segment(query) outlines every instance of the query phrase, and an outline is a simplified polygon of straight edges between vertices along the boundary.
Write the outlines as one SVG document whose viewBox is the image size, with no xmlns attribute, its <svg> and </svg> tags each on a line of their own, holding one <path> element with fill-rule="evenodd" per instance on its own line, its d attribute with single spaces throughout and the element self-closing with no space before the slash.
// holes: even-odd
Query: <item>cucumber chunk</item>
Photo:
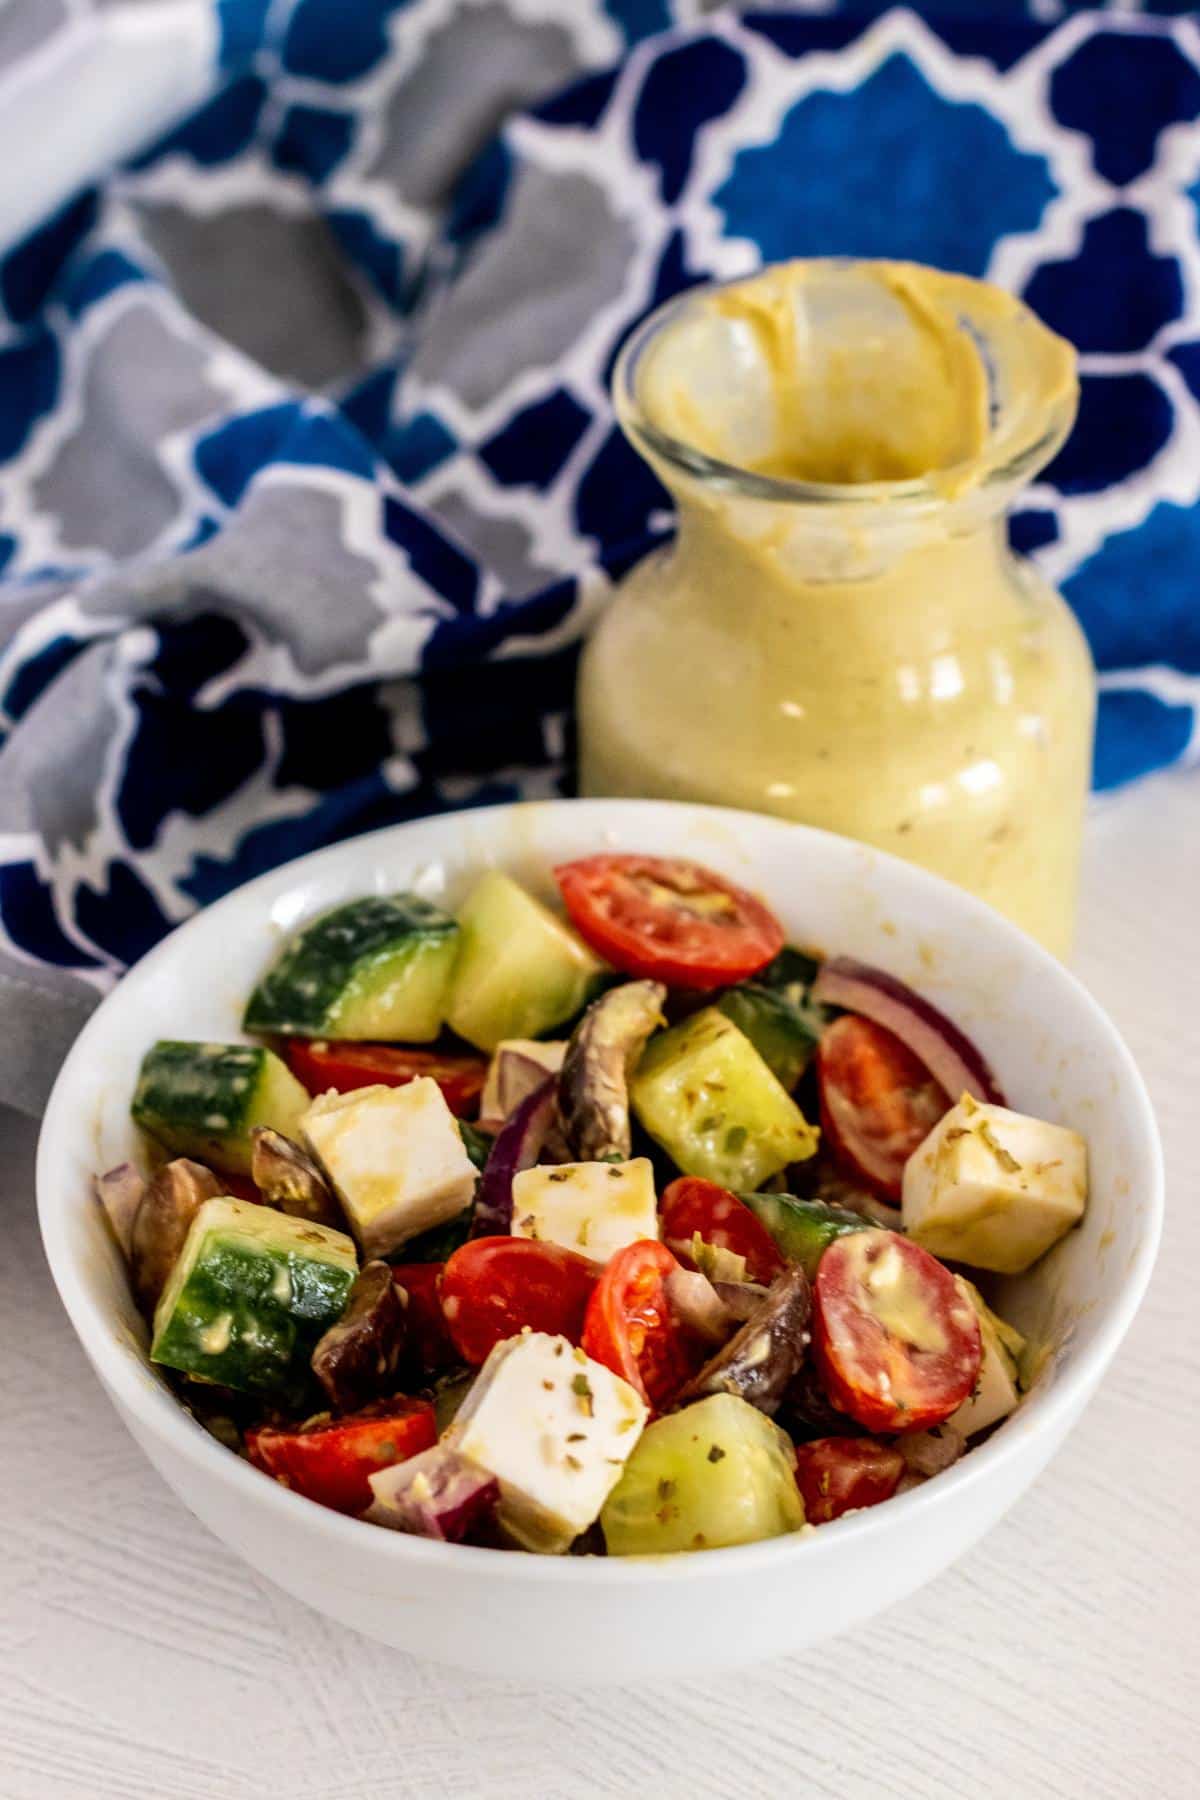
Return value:
<svg viewBox="0 0 1200 1800">
<path fill-rule="evenodd" d="M 319 1338 L 341 1315 L 358 1269 L 354 1242 L 343 1233 L 248 1202 L 222 1196 L 200 1206 L 155 1313 L 151 1359 L 193 1377 L 242 1391 L 268 1395 L 283 1405 L 305 1405 L 315 1393 L 309 1358 Z"/>
<path fill-rule="evenodd" d="M 354 1040 L 427 1042 L 439 1035 L 458 942 L 458 926 L 446 912 L 416 895 L 370 896 L 342 905 L 306 926 L 288 945 L 250 997 L 243 1023 L 247 1032 Z"/>
<path fill-rule="evenodd" d="M 605 966 L 571 928 L 503 872 L 490 871 L 476 885 L 459 913 L 461 940 L 446 1016 L 451 1029 L 476 1047 L 489 1052 L 505 1039 L 539 1037 L 575 1015 L 601 984 L 606 974 Z"/>
<path fill-rule="evenodd" d="M 754 1189 L 792 1162 L 806 1160 L 815 1152 L 818 1135 L 745 1035 L 721 1012 L 710 1006 L 652 1040 L 638 1065 L 630 1088 L 633 1107 L 642 1126 L 685 1173 L 701 1176 L 733 1190 Z"/>
<path fill-rule="evenodd" d="M 789 1261 L 799 1263 L 811 1281 L 824 1251 L 836 1238 L 849 1233 L 873 1228 L 875 1222 L 847 1209 L 828 1205 L 820 1201 L 797 1199 L 788 1195 L 757 1193 L 744 1193 L 739 1196 L 747 1207 L 759 1218 Z"/>
<path fill-rule="evenodd" d="M 731 989 L 721 997 L 717 1008 L 746 1035 L 784 1088 L 791 1092 L 810 1062 L 818 1040 L 809 1019 L 781 993 L 749 981 Z"/>
<path fill-rule="evenodd" d="M 804 1524 L 804 1509 L 794 1476 L 794 1450 L 787 1435 L 760 1411 L 735 1395 L 717 1394 L 657 1420 L 645 1429 L 600 1516 L 609 1555 L 661 1554 L 750 1543 L 794 1531 Z"/>
<path fill-rule="evenodd" d="M 145 1056 L 131 1106 L 133 1120 L 171 1152 L 231 1173 L 250 1174 L 252 1151 L 250 1133 L 254 1126 L 265 1126 L 293 1138 L 300 1119 L 311 1103 L 307 1092 L 275 1054 L 260 1046 L 165 1040 L 156 1043 Z"/>
</svg>

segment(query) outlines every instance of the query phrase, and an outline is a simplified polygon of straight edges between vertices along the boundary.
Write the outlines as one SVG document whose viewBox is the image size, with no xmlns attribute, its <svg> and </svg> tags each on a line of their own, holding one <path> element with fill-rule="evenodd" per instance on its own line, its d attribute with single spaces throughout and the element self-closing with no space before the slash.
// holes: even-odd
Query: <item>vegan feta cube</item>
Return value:
<svg viewBox="0 0 1200 1800">
<path fill-rule="evenodd" d="M 1017 1359 L 1025 1345 L 1021 1335 L 992 1311 L 972 1283 L 959 1276 L 957 1285 L 969 1298 L 979 1318 L 983 1354 L 979 1373 L 972 1396 L 947 1421 L 966 1437 L 979 1433 L 1014 1411 L 1020 1400 Z"/>
<path fill-rule="evenodd" d="M 502 1491 L 498 1518 L 509 1536 L 528 1550 L 560 1554 L 594 1522 L 640 1436 L 647 1417 L 647 1408 L 632 1386 L 561 1337 L 527 1331 L 493 1347 L 443 1442 L 498 1479 Z"/>
<path fill-rule="evenodd" d="M 385 1256 L 416 1235 L 457 1215 L 471 1200 L 477 1178 L 455 1120 L 436 1081 L 423 1076 L 401 1087 L 378 1085 L 343 1093 L 331 1092 L 317 1097 L 300 1122 L 305 1142 L 330 1176 L 365 1256 Z"/>
<path fill-rule="evenodd" d="M 1017 1274 L 1029 1268 L 1082 1217 L 1088 1197 L 1086 1143 L 1077 1132 L 964 1095 L 911 1156 L 903 1173 L 902 1222 L 909 1236 L 937 1256 L 995 1272 Z"/>
<path fill-rule="evenodd" d="M 628 1244 L 658 1237 L 657 1201 L 652 1164 L 645 1157 L 623 1162 L 585 1162 L 533 1167 L 517 1174 L 513 1182 L 513 1235 L 551 1242 L 603 1263 Z"/>
<path fill-rule="evenodd" d="M 490 1062 L 480 1103 L 479 1120 L 482 1128 L 497 1130 L 526 1096 L 548 1076 L 559 1074 L 567 1048 L 567 1042 L 529 1039 L 506 1039 L 497 1046 Z"/>
</svg>

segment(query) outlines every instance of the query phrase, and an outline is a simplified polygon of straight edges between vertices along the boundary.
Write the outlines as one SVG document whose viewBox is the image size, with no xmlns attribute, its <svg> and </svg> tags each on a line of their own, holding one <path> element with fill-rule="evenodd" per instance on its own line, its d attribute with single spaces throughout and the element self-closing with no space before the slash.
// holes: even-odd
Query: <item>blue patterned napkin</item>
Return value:
<svg viewBox="0 0 1200 1800">
<path fill-rule="evenodd" d="M 1195 753 L 1200 679 L 1200 240 L 1200 36 L 1195 23 L 1055 8 L 947 3 L 924 21 L 911 10 L 713 12 L 698 0 L 513 0 L 219 0 L 222 77 L 210 103 L 119 173 L 79 196 L 0 264 L 0 973 L 9 1030 L 0 1054 L 0 1094 L 31 1107 L 97 992 L 187 912 L 278 861 L 347 834 L 449 806 L 558 791 L 567 752 L 575 644 L 610 583 L 666 527 L 665 496 L 613 427 L 605 389 L 615 348 L 645 310 L 687 284 L 790 255 L 839 252 L 915 258 L 995 279 L 1020 293 L 1083 353 L 1080 425 L 1013 527 L 1079 611 L 1102 674 L 1096 785 L 1107 788 Z M 59 8 L 35 0 L 43 31 Z"/>
</svg>

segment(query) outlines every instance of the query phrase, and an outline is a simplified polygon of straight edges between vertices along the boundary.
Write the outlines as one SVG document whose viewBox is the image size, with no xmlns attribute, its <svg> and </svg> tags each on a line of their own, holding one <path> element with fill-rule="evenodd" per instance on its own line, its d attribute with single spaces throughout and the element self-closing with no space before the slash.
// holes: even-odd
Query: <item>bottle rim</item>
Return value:
<svg viewBox="0 0 1200 1800">
<path fill-rule="evenodd" d="M 613 368 L 612 394 L 617 420 L 635 448 L 670 478 L 671 473 L 730 497 L 827 510 L 890 509 L 910 515 L 945 510 L 961 503 L 994 512 L 1034 477 L 1063 444 L 1075 420 L 1078 398 L 1073 349 L 1027 307 L 1006 294 L 1008 323 L 1027 340 L 1029 352 L 1051 350 L 1069 378 L 1045 384 L 1046 391 L 1016 419 L 995 403 L 986 442 L 976 455 L 916 477 L 852 483 L 819 482 L 771 475 L 719 458 L 665 429 L 648 414 L 639 389 L 639 374 L 648 351 L 706 297 L 761 278 L 761 271 L 690 287 L 656 308 L 627 336 Z M 789 265 L 833 273 L 881 266 L 867 258 L 809 258 Z M 974 290 L 994 297 L 994 285 L 956 274 L 948 279 L 967 297 Z M 959 319 L 981 343 L 988 368 L 988 334 L 964 310 Z M 887 264 L 925 274 L 917 265 Z"/>
</svg>

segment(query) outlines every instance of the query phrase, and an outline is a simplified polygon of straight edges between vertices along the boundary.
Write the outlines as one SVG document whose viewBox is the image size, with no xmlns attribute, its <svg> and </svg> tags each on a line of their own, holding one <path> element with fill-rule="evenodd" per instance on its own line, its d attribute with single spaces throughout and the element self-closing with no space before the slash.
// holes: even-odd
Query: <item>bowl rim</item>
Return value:
<svg viewBox="0 0 1200 1800">
<path fill-rule="evenodd" d="M 856 1545 L 922 1512 L 933 1526 L 936 1513 L 1021 1459 L 1031 1434 L 1053 1444 L 1082 1408 L 1125 1337 L 1145 1294 L 1157 1256 L 1164 1212 L 1164 1164 L 1159 1130 L 1144 1080 L 1121 1034 L 1077 976 L 995 909 L 940 877 L 882 851 L 818 828 L 730 808 L 671 801 L 563 799 L 462 809 L 386 826 L 297 857 L 243 884 L 177 926 L 123 976 L 84 1026 L 56 1077 L 40 1131 L 36 1159 L 37 1207 L 43 1246 L 60 1299 L 89 1361 L 111 1397 L 180 1459 L 222 1482 L 245 1503 L 330 1535 L 351 1553 L 373 1542 L 385 1562 L 421 1564 L 465 1577 L 471 1570 L 507 1582 L 620 1586 L 722 1577 L 800 1556 L 852 1555 Z M 1145 1231 L 1092 1341 L 1044 1395 L 1039 1412 L 1021 1431 L 1023 1412 L 934 1480 L 890 1501 L 822 1525 L 750 1544 L 710 1549 L 700 1556 L 671 1554 L 626 1557 L 506 1555 L 488 1547 L 429 1542 L 320 1507 L 264 1475 L 213 1438 L 157 1379 L 147 1383 L 122 1349 L 105 1308 L 93 1299 L 69 1230 L 76 1199 L 61 1167 L 79 1130 L 72 1119 L 72 1091 L 111 1020 L 158 968 L 173 960 L 200 922 L 269 894 L 354 856 L 362 847 L 471 819 L 567 810 L 610 822 L 614 811 L 630 819 L 685 812 L 736 834 L 747 827 L 817 846 L 821 855 L 867 854 L 885 867 L 889 884 L 950 893 L 953 904 L 1059 983 L 1067 983 L 1094 1029 L 1108 1041 L 1136 1116 L 1135 1149 L 1145 1163 Z"/>
</svg>

